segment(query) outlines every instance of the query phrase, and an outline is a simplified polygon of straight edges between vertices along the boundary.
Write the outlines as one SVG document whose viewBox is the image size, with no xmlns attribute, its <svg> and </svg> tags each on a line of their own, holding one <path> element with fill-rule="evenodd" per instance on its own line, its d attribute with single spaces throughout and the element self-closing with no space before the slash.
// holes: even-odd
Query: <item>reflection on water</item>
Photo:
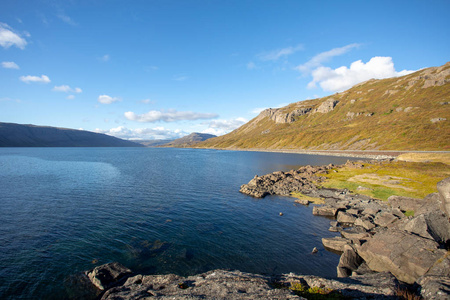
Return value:
<svg viewBox="0 0 450 300">
<path fill-rule="evenodd" d="M 1 194 L 0 219 L 0 299 L 25 299 L 32 298 L 55 299 L 84 297 L 74 285 L 83 284 L 83 279 L 78 274 L 106 262 L 117 261 L 137 272 L 148 274 L 163 273 L 174 273 L 185 276 L 217 268 L 236 269 L 247 272 L 264 273 L 280 273 L 291 272 L 334 276 L 339 257 L 322 249 L 321 238 L 336 235 L 327 231 L 329 220 L 311 215 L 312 207 L 294 206 L 293 199 L 281 197 L 268 197 L 264 199 L 255 199 L 238 193 L 240 185 L 249 181 L 256 174 L 262 174 L 308 164 L 344 163 L 348 158 L 253 152 L 180 149 L 130 148 L 4 148 L 0 150 L 0 188 Z M 319 248 L 318 255 L 310 255 L 314 246 Z"/>
</svg>

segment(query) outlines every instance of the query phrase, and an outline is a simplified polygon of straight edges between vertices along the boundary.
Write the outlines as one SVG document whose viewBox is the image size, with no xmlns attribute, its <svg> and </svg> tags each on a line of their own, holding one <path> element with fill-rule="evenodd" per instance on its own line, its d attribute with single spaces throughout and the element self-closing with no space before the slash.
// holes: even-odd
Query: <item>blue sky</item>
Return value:
<svg viewBox="0 0 450 300">
<path fill-rule="evenodd" d="M 359 82 L 372 78 L 382 78 L 402 75 L 423 68 L 442 65 L 450 60 L 450 1 L 330 1 L 200 0 L 116 1 L 112 0 L 68 1 L 47 1 L 3 0 L 0 5 L 0 121 L 81 129 L 105 133 L 128 139 L 177 138 L 195 131 L 223 135 L 253 118 L 264 108 L 282 106 L 293 102 L 325 96 L 344 90 Z"/>
</svg>

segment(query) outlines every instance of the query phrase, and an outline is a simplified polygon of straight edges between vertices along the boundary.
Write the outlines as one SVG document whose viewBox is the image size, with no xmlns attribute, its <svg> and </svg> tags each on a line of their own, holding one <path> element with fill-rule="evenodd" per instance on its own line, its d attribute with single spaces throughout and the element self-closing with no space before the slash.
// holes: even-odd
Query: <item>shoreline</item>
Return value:
<svg viewBox="0 0 450 300">
<path fill-rule="evenodd" d="M 231 151 L 240 151 L 257 152 L 280 153 L 298 154 L 315 155 L 327 156 L 350 157 L 366 159 L 375 159 L 379 160 L 386 159 L 394 159 L 403 154 L 411 153 L 432 154 L 450 154 L 450 151 L 427 151 L 405 150 L 312 150 L 290 149 L 276 149 L 254 148 L 214 148 L 192 147 L 187 147 L 185 148 L 198 149 L 220 150 Z"/>
</svg>

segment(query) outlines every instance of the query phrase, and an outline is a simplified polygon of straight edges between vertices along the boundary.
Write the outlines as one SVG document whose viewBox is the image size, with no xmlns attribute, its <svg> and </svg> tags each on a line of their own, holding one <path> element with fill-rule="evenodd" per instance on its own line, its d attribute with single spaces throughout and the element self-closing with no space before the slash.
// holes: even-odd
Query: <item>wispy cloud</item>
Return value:
<svg viewBox="0 0 450 300">
<path fill-rule="evenodd" d="M 292 46 L 280 49 L 259 53 L 257 56 L 260 60 L 267 61 L 275 61 L 281 58 L 281 57 L 285 57 L 295 53 L 296 52 L 304 49 L 304 45 L 298 45 L 296 46 Z"/>
<path fill-rule="evenodd" d="M 110 59 L 110 55 L 108 54 L 106 54 L 99 58 L 100 61 L 104 62 L 108 62 Z"/>
<path fill-rule="evenodd" d="M 12 46 L 15 46 L 23 50 L 27 44 L 27 41 L 23 38 L 22 38 L 20 34 L 16 32 L 8 25 L 0 22 L 0 44 L 3 48 L 7 49 Z"/>
<path fill-rule="evenodd" d="M 153 104 L 156 102 L 150 99 L 144 99 L 138 102 L 141 102 L 139 103 L 149 104 Z"/>
<path fill-rule="evenodd" d="M 210 122 L 202 124 L 208 125 L 208 128 L 202 131 L 202 133 L 206 133 L 213 134 L 219 136 L 230 132 L 238 128 L 249 121 L 244 118 L 239 118 L 241 117 L 238 118 L 225 120 L 225 119 L 214 120 Z"/>
<path fill-rule="evenodd" d="M 188 76 L 180 75 L 178 76 L 174 76 L 173 80 L 178 81 L 185 81 L 190 78 Z"/>
<path fill-rule="evenodd" d="M 74 26 L 78 24 L 70 17 L 63 12 L 59 12 L 57 15 L 58 18 L 64 22 L 68 24 Z"/>
<path fill-rule="evenodd" d="M 2 62 L 1 64 L 3 68 L 12 69 L 20 69 L 18 65 L 14 62 Z"/>
<path fill-rule="evenodd" d="M 164 128 L 165 127 L 145 128 L 130 129 L 123 126 L 118 127 L 105 130 L 99 129 L 95 129 L 95 132 L 107 134 L 113 136 L 124 139 L 135 140 L 142 140 L 165 139 L 174 139 L 179 138 L 188 134 L 188 133 L 182 130 L 178 129 L 172 130 Z"/>
<path fill-rule="evenodd" d="M 75 96 L 73 95 L 68 95 L 66 98 L 66 99 L 71 100 L 75 99 Z"/>
<path fill-rule="evenodd" d="M 354 62 L 348 67 L 344 66 L 334 69 L 327 67 L 320 66 L 312 72 L 313 80 L 308 84 L 308 88 L 314 88 L 319 84 L 322 89 L 326 91 L 331 91 L 335 92 L 342 91 L 351 87 L 358 83 L 371 79 L 380 79 L 406 75 L 415 71 L 404 70 L 399 72 L 396 71 L 391 57 L 372 57 L 366 64 L 360 60 Z"/>
<path fill-rule="evenodd" d="M 38 76 L 34 76 L 29 75 L 25 76 L 20 76 L 19 79 L 24 82 L 26 83 L 30 83 L 34 82 L 39 83 L 50 83 L 51 81 L 48 76 L 44 75 Z"/>
<path fill-rule="evenodd" d="M 14 99 L 7 97 L 2 97 L 4 98 L 0 98 L 0 102 L 14 102 L 18 103 L 23 102 L 19 99 Z"/>
<path fill-rule="evenodd" d="M 116 102 L 121 101 L 121 99 L 117 97 L 112 97 L 108 95 L 100 95 L 98 98 L 98 102 L 102 104 L 110 104 Z"/>
<path fill-rule="evenodd" d="M 68 85 L 62 85 L 60 86 L 54 86 L 52 90 L 53 91 L 60 92 L 64 92 L 68 93 L 70 92 L 77 93 L 81 93 L 82 91 L 82 89 L 78 87 L 73 89 Z"/>
<path fill-rule="evenodd" d="M 257 68 L 256 64 L 253 62 L 248 62 L 246 66 L 248 70 L 253 70 Z"/>
<path fill-rule="evenodd" d="M 329 61 L 333 57 L 342 55 L 357 47 L 361 46 L 361 44 L 355 43 L 354 43 L 344 46 L 345 47 L 334 48 L 328 51 L 323 52 L 316 55 L 308 61 L 307 62 L 296 67 L 296 69 L 304 74 L 306 74 L 310 73 L 313 69 L 322 65 L 322 63 Z"/>
<path fill-rule="evenodd" d="M 136 114 L 130 111 L 124 113 L 124 116 L 128 119 L 133 121 L 150 123 L 162 121 L 163 122 L 173 122 L 185 120 L 213 119 L 219 116 L 213 113 L 202 113 L 187 111 L 178 111 L 171 109 L 172 110 L 162 111 L 153 110 L 143 114 Z"/>
</svg>

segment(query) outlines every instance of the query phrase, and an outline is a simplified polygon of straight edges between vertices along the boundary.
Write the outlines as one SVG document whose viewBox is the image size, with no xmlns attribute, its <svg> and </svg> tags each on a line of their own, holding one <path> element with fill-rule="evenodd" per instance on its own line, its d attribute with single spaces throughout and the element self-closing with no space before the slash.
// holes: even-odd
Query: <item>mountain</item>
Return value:
<svg viewBox="0 0 450 300">
<path fill-rule="evenodd" d="M 450 150 L 450 62 L 442 66 L 424 69 L 405 76 L 378 80 L 371 80 L 358 84 L 346 91 L 322 98 L 297 102 L 278 109 L 266 109 L 255 118 L 229 134 L 210 139 L 195 146 L 197 147 L 235 149 L 291 149 L 314 150 Z"/>
<path fill-rule="evenodd" d="M 175 141 L 172 139 L 157 139 L 153 140 L 135 140 L 134 142 L 141 144 L 147 147 L 154 147 L 164 145 L 173 141 Z"/>
<path fill-rule="evenodd" d="M 216 136 L 211 134 L 197 133 L 196 134 L 195 132 L 188 135 L 163 145 L 165 147 L 188 147 L 203 141 L 216 137 Z"/>
<path fill-rule="evenodd" d="M 95 133 L 87 131 L 62 128 L 58 128 L 45 126 L 26 125 L 11 123 L 0 123 L 0 147 L 144 147 L 142 145 L 103 134 Z"/>
</svg>

